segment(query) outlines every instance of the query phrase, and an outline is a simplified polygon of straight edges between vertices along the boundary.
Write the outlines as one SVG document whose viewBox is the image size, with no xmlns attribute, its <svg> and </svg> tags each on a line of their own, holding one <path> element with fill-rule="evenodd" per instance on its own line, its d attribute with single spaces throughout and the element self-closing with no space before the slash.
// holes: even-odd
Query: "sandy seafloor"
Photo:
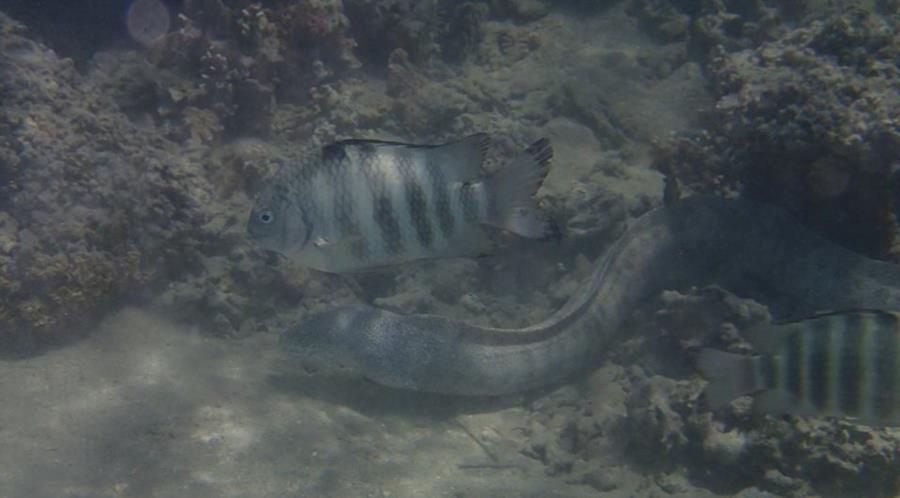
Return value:
<svg viewBox="0 0 900 498">
<path fill-rule="evenodd" d="M 268 336 L 232 342 L 213 339 L 144 311 L 127 308 L 112 315 L 94 335 L 77 345 L 29 361 L 2 363 L 2 440 L 0 495 L 78 497 L 125 496 L 592 496 L 588 489 L 574 489 L 544 476 L 541 463 L 517 455 L 515 448 L 493 450 L 511 469 L 461 470 L 458 464 L 489 462 L 487 455 L 458 424 L 494 437 L 528 417 L 524 409 L 500 409 L 452 417 L 452 411 L 467 411 L 465 403 L 450 402 L 446 410 L 435 406 L 433 398 L 385 392 L 364 383 L 303 376 L 283 376 L 271 370 L 276 348 Z"/>
<path fill-rule="evenodd" d="M 176 283 L 151 305 L 112 310 L 85 339 L 37 356 L 0 360 L 0 497 L 289 497 L 509 497 L 795 495 L 828 492 L 811 481 L 829 472 L 855 476 L 849 489 L 866 489 L 861 474 L 871 469 L 884 481 L 884 469 L 895 465 L 894 433 L 816 419 L 752 419 L 739 406 L 726 425 L 694 405 L 703 382 L 682 367 L 683 358 L 666 356 L 660 327 L 718 327 L 764 315 L 762 306 L 715 289 L 668 294 L 638 311 L 610 357 L 570 385 L 503 399 L 462 399 L 393 391 L 338 372 L 309 372 L 280 358 L 275 340 L 280 329 L 312 310 L 355 299 L 349 289 L 378 305 L 406 312 L 433 312 L 496 325 L 518 326 L 543 318 L 564 302 L 589 264 L 620 231 L 622 221 L 660 203 L 663 177 L 649 168 L 652 139 L 699 126 L 702 113 L 714 105 L 698 66 L 647 37 L 619 7 L 584 18 L 558 11 L 522 26 L 492 21 L 486 29 L 536 33 L 542 41 L 517 60 L 487 65 L 465 63 L 439 96 L 449 105 L 467 105 L 463 123 L 446 131 L 472 132 L 489 129 L 506 148 L 548 135 L 555 149 L 554 166 L 540 195 L 564 205 L 583 207 L 568 223 L 579 230 L 560 245 L 522 244 L 489 259 L 427 262 L 391 273 L 360 277 L 358 282 L 303 272 L 312 282 L 304 309 L 255 319 L 259 329 L 240 338 L 219 338 L 191 320 L 169 316 L 171 302 L 207 284 Z M 355 100 L 346 96 L 312 126 L 317 140 L 358 136 L 421 141 L 412 118 L 379 127 L 370 120 L 359 131 L 347 128 L 349 117 L 383 101 L 383 80 L 354 82 Z M 274 141 L 287 145 L 297 133 L 290 106 L 275 110 Z M 608 136 L 585 124 L 584 108 L 598 102 L 612 126 Z M 239 194 L 225 205 L 237 221 L 224 230 L 239 233 L 250 201 Z M 208 274 L 224 273 L 229 260 L 216 255 L 207 266 Z M 779 439 L 790 442 L 784 454 L 759 449 L 776 448 Z M 102 82 L 100 62 L 89 77 Z M 877 495 L 892 487 L 873 484 Z"/>
</svg>

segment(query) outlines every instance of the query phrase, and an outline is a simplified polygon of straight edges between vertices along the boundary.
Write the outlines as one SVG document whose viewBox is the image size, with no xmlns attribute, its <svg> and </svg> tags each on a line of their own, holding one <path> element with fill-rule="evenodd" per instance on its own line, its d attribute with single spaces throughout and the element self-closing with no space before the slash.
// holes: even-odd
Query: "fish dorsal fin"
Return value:
<svg viewBox="0 0 900 498">
<path fill-rule="evenodd" d="M 831 313 L 816 315 L 808 317 L 800 318 L 787 321 L 781 321 L 762 323 L 750 327 L 746 330 L 741 331 L 741 336 L 751 344 L 757 353 L 771 355 L 776 355 L 782 352 L 784 338 L 789 334 L 795 333 L 806 326 L 806 323 L 817 318 L 826 316 Z"/>
<path fill-rule="evenodd" d="M 775 322 L 775 325 L 785 325 L 834 316 L 859 315 L 873 315 L 887 317 L 891 317 L 900 319 L 900 312 L 896 311 L 878 309 L 862 308 L 852 308 L 841 310 L 818 311 L 811 315 L 782 321 Z"/>
<path fill-rule="evenodd" d="M 387 154 L 400 152 L 412 155 L 424 166 L 440 168 L 445 180 L 449 182 L 464 182 L 484 175 L 483 162 L 486 151 L 489 145 L 489 135 L 482 133 L 478 133 L 464 138 L 458 141 L 439 145 L 422 145 L 388 141 L 361 139 L 351 139 L 339 141 L 322 147 L 322 160 L 338 160 L 347 159 L 355 163 L 363 155 L 383 153 Z"/>
<path fill-rule="evenodd" d="M 458 141 L 438 146 L 434 148 L 430 156 L 429 166 L 440 168 L 447 180 L 451 182 L 464 182 L 476 179 L 484 175 L 483 162 L 491 140 L 485 132 L 468 136 Z"/>
</svg>

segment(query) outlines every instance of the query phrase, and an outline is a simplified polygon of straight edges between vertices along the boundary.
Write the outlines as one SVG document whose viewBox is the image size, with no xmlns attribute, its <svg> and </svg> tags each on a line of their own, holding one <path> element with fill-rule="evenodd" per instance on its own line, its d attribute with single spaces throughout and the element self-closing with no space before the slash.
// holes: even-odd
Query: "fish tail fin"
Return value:
<svg viewBox="0 0 900 498">
<path fill-rule="evenodd" d="M 499 227 L 521 236 L 534 239 L 559 238 L 560 232 L 556 224 L 549 220 L 538 206 L 533 197 L 548 173 L 550 160 L 554 154 L 548 138 L 541 138 L 492 176 L 486 179 L 485 183 L 488 190 L 488 195 L 493 196 L 495 209 L 488 216 L 486 224 Z"/>
<path fill-rule="evenodd" d="M 755 383 L 754 368 L 758 357 L 753 357 L 704 348 L 699 351 L 696 360 L 696 364 L 701 373 L 709 382 L 705 392 L 709 406 L 714 409 L 722 406 L 734 399 L 741 396 L 753 393 L 762 388 Z"/>
</svg>

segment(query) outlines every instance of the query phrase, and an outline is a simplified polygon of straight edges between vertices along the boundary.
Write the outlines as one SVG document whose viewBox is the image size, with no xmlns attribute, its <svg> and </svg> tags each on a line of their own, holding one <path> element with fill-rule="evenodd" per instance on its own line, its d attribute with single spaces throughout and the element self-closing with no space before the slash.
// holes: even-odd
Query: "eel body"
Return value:
<svg viewBox="0 0 900 498">
<path fill-rule="evenodd" d="M 338 362 L 383 385 L 421 391 L 463 395 L 497 395 L 529 390 L 557 383 L 585 369 L 600 357 L 632 310 L 646 299 L 664 290 L 711 282 L 736 291 L 761 288 L 792 303 L 794 314 L 853 308 L 900 309 L 900 266 L 872 260 L 835 245 L 803 227 L 789 215 L 774 207 L 748 201 L 698 197 L 653 210 L 633 221 L 621 237 L 600 257 L 580 290 L 554 315 L 539 323 L 518 330 L 482 327 L 435 315 L 402 315 L 365 305 L 346 306 L 325 311 L 284 332 L 280 341 L 287 352 L 320 361 Z"/>
</svg>

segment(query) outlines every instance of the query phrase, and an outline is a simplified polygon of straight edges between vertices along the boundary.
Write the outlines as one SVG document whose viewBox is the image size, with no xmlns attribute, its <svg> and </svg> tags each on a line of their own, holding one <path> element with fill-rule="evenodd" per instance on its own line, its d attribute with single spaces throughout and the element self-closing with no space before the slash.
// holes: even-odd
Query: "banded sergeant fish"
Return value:
<svg viewBox="0 0 900 498">
<path fill-rule="evenodd" d="M 698 368 L 711 381 L 706 391 L 709 404 L 714 408 L 742 395 L 753 394 L 755 410 L 767 413 L 847 417 L 871 425 L 900 425 L 900 313 L 884 311 L 855 310 L 825 314 L 802 320 L 754 328 L 743 334 L 761 355 L 748 356 L 707 349 L 701 350 L 697 358 Z"/>
<path fill-rule="evenodd" d="M 527 238 L 541 239 L 556 235 L 556 227 L 539 210 L 533 196 L 547 174 L 552 149 L 547 138 L 539 139 L 492 176 L 486 176 L 481 164 L 489 141 L 486 134 L 478 134 L 444 145 L 422 145 L 366 140 L 345 140 L 323 147 L 319 154 L 283 169 L 272 183 L 258 194 L 247 225 L 248 234 L 262 247 L 280 253 L 301 264 L 321 271 L 341 273 L 394 265 L 418 259 L 477 255 L 489 252 L 493 246 L 486 226 L 498 227 Z"/>
</svg>

